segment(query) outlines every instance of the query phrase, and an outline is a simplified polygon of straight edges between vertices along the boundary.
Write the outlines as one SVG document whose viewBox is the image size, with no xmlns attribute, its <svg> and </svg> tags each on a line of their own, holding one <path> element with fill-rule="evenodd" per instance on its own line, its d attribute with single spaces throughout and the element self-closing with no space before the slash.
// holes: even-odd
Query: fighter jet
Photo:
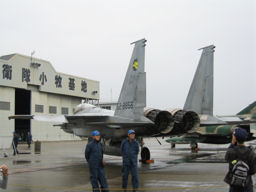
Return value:
<svg viewBox="0 0 256 192">
<path fill-rule="evenodd" d="M 213 111 L 213 57 L 215 45 L 210 45 L 201 49 L 203 50 L 200 61 L 188 94 L 183 110 L 192 110 L 198 114 L 199 114 L 200 118 L 201 125 L 204 124 L 204 125 L 194 131 L 190 132 L 178 137 L 173 137 L 165 141 L 172 143 L 172 148 L 177 144 L 186 144 L 190 143 L 192 151 L 193 151 L 198 147 L 197 143 L 220 144 L 225 144 L 230 142 L 234 129 L 238 126 L 242 127 L 247 130 L 248 134 L 247 141 L 255 139 L 251 130 L 251 123 L 255 122 L 256 116 L 256 101 L 235 115 L 231 116 L 213 116 Z M 228 122 L 226 125 L 218 125 L 222 121 Z"/>
<path fill-rule="evenodd" d="M 60 127 L 66 132 L 82 137 L 90 137 L 92 131 L 97 130 L 101 132 L 105 154 L 114 155 L 120 155 L 120 146 L 121 142 L 127 135 L 128 129 L 134 129 L 139 142 L 141 145 L 141 157 L 143 162 L 150 159 L 150 150 L 144 145 L 143 138 L 147 137 L 166 136 L 172 136 L 187 133 L 188 131 L 192 131 L 204 124 L 201 124 L 199 115 L 195 112 L 190 110 L 173 110 L 173 111 L 154 109 L 149 109 L 145 110 L 146 104 L 146 73 L 144 69 L 145 61 L 144 63 L 146 40 L 142 39 L 132 43 L 134 47 L 128 68 L 119 98 L 116 110 L 112 111 L 100 108 L 96 106 L 85 103 L 78 105 L 73 115 L 48 116 L 36 115 L 18 115 L 10 116 L 9 119 L 32 119 L 42 121 L 58 122 Z M 212 121 L 209 123 L 227 124 L 227 122 L 219 120 L 217 121 Z"/>
<path fill-rule="evenodd" d="M 171 143 L 173 148 L 176 144 L 190 144 L 191 146 L 191 150 L 194 151 L 197 147 L 198 149 L 198 143 L 215 144 L 226 144 L 230 143 L 232 138 L 232 134 L 237 127 L 238 126 L 243 128 L 247 130 L 248 134 L 247 141 L 250 141 L 256 139 L 253 135 L 254 133 L 255 135 L 255 128 L 253 128 L 253 124 L 238 124 L 236 125 L 229 125 L 211 126 L 201 127 L 197 129 L 194 133 L 188 133 L 181 136 L 178 136 L 172 137 L 166 140 L 166 142 Z M 254 102 L 237 114 L 237 116 L 243 118 L 247 118 L 251 116 L 256 116 L 256 102 Z"/>
</svg>

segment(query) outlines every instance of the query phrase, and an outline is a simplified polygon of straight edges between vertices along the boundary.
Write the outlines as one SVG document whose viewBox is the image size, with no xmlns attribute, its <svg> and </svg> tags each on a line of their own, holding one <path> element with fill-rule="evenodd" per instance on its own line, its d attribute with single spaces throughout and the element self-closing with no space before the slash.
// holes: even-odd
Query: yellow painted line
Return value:
<svg viewBox="0 0 256 192">
<path fill-rule="evenodd" d="M 38 189 L 51 189 L 60 190 L 77 191 L 92 191 L 92 188 L 86 187 L 71 187 L 53 186 L 45 186 L 33 185 L 15 184 L 9 184 L 10 186 L 17 187 L 29 188 L 29 189 L 33 188 Z M 197 189 L 206 188 L 204 189 L 211 188 L 225 188 L 229 186 L 225 185 L 216 185 L 214 186 L 200 186 L 180 187 L 161 187 L 143 188 L 138 188 L 137 191 L 154 191 L 158 190 L 159 191 L 166 190 L 191 189 Z M 124 189 L 120 188 L 109 188 L 110 191 L 121 191 Z M 127 191 L 133 191 L 133 189 L 132 188 L 128 188 Z"/>
</svg>

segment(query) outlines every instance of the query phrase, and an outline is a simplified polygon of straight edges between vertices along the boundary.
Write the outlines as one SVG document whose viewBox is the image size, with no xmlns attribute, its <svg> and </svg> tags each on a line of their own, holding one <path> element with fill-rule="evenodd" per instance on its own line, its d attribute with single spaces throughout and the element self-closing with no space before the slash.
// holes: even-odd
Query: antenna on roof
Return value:
<svg viewBox="0 0 256 192">
<path fill-rule="evenodd" d="M 35 54 L 35 50 L 31 52 L 31 65 L 33 62 L 32 63 L 33 56 Z"/>
<path fill-rule="evenodd" d="M 33 55 L 35 54 L 35 50 L 31 52 L 31 66 L 35 68 L 41 67 L 39 66 L 42 64 L 34 62 L 33 61 Z"/>
</svg>

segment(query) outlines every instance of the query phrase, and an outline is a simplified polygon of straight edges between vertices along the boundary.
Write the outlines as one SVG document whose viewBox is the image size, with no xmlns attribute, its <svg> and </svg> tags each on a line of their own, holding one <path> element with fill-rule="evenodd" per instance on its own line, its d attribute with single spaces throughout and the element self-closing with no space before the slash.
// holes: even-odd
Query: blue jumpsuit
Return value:
<svg viewBox="0 0 256 192">
<path fill-rule="evenodd" d="M 85 153 L 85 157 L 88 163 L 90 172 L 90 178 L 92 186 L 94 192 L 100 192 L 98 182 L 99 181 L 102 191 L 108 192 L 108 187 L 107 183 L 103 166 L 102 161 L 103 163 L 103 151 L 102 144 L 94 139 L 94 140 L 88 143 L 86 147 Z"/>
<path fill-rule="evenodd" d="M 127 188 L 129 171 L 131 170 L 132 180 L 133 190 L 137 189 L 139 185 L 138 172 L 138 167 L 137 163 L 138 161 L 139 145 L 137 141 L 135 139 L 131 142 L 130 143 L 128 138 L 124 140 L 123 139 L 121 146 L 121 152 L 123 159 L 122 177 L 123 181 L 122 187 L 125 189 Z"/>
</svg>

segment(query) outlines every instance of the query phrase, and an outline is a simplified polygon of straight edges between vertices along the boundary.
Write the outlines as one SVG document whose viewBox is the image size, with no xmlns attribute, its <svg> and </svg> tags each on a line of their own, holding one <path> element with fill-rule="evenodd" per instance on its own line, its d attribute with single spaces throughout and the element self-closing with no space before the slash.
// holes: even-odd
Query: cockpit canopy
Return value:
<svg viewBox="0 0 256 192">
<path fill-rule="evenodd" d="M 91 111 L 91 110 L 96 108 L 96 106 L 86 103 L 81 103 L 83 104 L 78 104 L 80 105 L 76 106 L 74 113 L 75 114 L 76 114 L 87 111 Z"/>
</svg>

